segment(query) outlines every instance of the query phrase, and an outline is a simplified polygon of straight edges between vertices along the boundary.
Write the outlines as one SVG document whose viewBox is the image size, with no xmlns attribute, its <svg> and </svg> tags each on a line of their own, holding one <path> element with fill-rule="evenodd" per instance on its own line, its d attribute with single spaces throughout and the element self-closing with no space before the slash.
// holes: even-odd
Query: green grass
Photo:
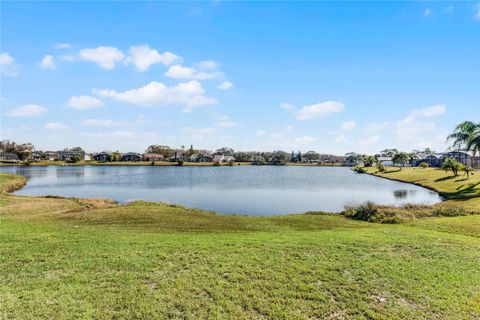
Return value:
<svg viewBox="0 0 480 320">
<path fill-rule="evenodd" d="M 468 179 L 462 172 L 459 176 L 455 176 L 450 172 L 446 173 L 444 170 L 433 168 L 415 168 L 407 167 L 403 169 L 387 167 L 385 172 L 378 172 L 376 168 L 366 168 L 369 173 L 385 178 L 414 183 L 437 191 L 448 200 L 444 204 L 458 205 L 470 209 L 475 209 L 480 210 L 480 171 L 476 170 Z"/>
<path fill-rule="evenodd" d="M 124 206 L 101 200 L 28 197 L 18 197 L 2 193 L 0 213 L 0 319 L 145 319 L 154 318 L 203 319 L 437 319 L 479 319 L 480 312 L 480 214 L 462 217 L 421 219 L 402 224 L 386 225 L 349 220 L 339 215 L 311 214 L 268 217 L 229 216 L 176 206 L 138 201 Z M 12 175 L 0 174 L 1 190 L 10 190 L 10 184 L 21 185 L 21 179 Z"/>
</svg>

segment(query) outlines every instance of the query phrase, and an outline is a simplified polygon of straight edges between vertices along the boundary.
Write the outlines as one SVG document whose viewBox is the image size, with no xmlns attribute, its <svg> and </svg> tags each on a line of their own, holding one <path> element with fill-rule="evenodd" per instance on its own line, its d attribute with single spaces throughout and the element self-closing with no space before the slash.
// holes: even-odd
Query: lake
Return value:
<svg viewBox="0 0 480 320">
<path fill-rule="evenodd" d="M 15 193 L 19 195 L 54 195 L 70 197 L 95 197 L 110 198 L 123 203 L 139 199 L 171 203 L 229 214 L 273 215 L 314 211 L 340 212 L 347 204 L 358 204 L 369 200 L 379 204 L 399 205 L 403 203 L 416 203 L 433 204 L 441 201 L 441 197 L 433 191 L 414 185 L 380 178 L 369 175 L 355 173 L 348 168 L 336 167 L 255 166 L 188 167 L 132 166 L 32 166 L 30 167 L 1 167 L 0 171 L 19 174 L 28 178 L 27 186 Z"/>
</svg>

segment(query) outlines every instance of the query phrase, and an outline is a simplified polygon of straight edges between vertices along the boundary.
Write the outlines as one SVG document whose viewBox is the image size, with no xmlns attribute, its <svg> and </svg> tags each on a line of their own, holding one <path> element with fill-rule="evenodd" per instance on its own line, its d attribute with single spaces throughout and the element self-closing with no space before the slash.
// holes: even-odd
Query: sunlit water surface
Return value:
<svg viewBox="0 0 480 320">
<path fill-rule="evenodd" d="M 28 177 L 28 184 L 15 194 L 22 195 L 54 195 L 72 197 L 97 197 L 110 198 L 123 203 L 138 199 L 179 204 L 186 206 L 225 213 L 255 215 L 271 215 L 317 211 L 340 212 L 345 205 L 362 203 L 369 200 L 379 204 L 399 205 L 403 203 L 414 203 L 431 204 L 442 201 L 438 194 L 422 187 L 363 174 L 357 174 L 346 168 L 275 166 L 194 167 L 112 166 L 50 166 L 46 167 L 33 166 L 29 167 L 2 167 L 0 171 L 16 173 Z"/>
</svg>

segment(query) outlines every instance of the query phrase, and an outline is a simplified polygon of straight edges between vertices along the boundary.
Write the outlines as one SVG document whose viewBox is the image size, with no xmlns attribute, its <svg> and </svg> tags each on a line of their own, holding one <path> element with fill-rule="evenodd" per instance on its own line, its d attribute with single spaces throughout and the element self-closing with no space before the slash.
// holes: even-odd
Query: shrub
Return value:
<svg viewBox="0 0 480 320">
<path fill-rule="evenodd" d="M 378 213 L 378 206 L 373 203 L 374 202 L 368 201 L 363 204 L 355 206 L 345 206 L 345 209 L 343 214 L 347 217 L 355 220 L 372 221 L 373 217 Z"/>
<path fill-rule="evenodd" d="M 234 162 L 233 161 L 229 161 L 228 164 L 229 166 L 233 166 L 234 164 Z"/>
<path fill-rule="evenodd" d="M 429 167 L 429 164 L 426 162 L 421 162 L 419 165 L 420 168 L 424 168 L 424 169 Z"/>
<path fill-rule="evenodd" d="M 213 166 L 220 166 L 220 162 L 219 161 L 215 161 L 214 163 L 213 161 Z"/>
<path fill-rule="evenodd" d="M 357 167 L 354 167 L 351 169 L 357 173 L 367 173 L 367 170 L 363 167 L 355 166 Z"/>
<path fill-rule="evenodd" d="M 383 172 L 385 171 L 385 167 L 381 162 L 377 162 L 376 167 L 378 171 L 379 172 Z"/>
<path fill-rule="evenodd" d="M 184 160 L 178 160 L 177 162 L 178 166 L 183 166 L 184 162 Z"/>
</svg>

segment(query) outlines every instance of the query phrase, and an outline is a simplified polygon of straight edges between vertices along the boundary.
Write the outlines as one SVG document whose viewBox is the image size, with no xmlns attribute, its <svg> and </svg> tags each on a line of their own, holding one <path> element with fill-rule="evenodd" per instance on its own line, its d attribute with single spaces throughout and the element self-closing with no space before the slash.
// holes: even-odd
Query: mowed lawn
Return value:
<svg viewBox="0 0 480 320">
<path fill-rule="evenodd" d="M 421 219 L 402 224 L 386 225 L 349 220 L 339 215 L 313 214 L 265 217 L 227 216 L 176 206 L 138 202 L 122 206 L 107 201 L 10 196 L 2 193 L 0 203 L 0 318 L 9 319 L 274 319 L 478 319 L 480 315 L 480 215 L 446 218 Z M 22 184 L 22 178 L 0 173 L 0 184 L 3 193 L 13 183 Z"/>
<path fill-rule="evenodd" d="M 458 176 L 454 176 L 451 171 L 447 172 L 444 170 L 436 168 L 430 168 L 406 167 L 401 169 L 396 167 L 387 167 L 385 172 L 380 172 L 375 168 L 367 168 L 367 171 L 381 177 L 409 182 L 417 184 L 436 190 L 441 193 L 444 197 L 448 199 L 447 203 L 458 205 L 468 208 L 477 209 L 480 211 L 480 171 L 476 170 L 468 177 L 461 171 Z"/>
</svg>

